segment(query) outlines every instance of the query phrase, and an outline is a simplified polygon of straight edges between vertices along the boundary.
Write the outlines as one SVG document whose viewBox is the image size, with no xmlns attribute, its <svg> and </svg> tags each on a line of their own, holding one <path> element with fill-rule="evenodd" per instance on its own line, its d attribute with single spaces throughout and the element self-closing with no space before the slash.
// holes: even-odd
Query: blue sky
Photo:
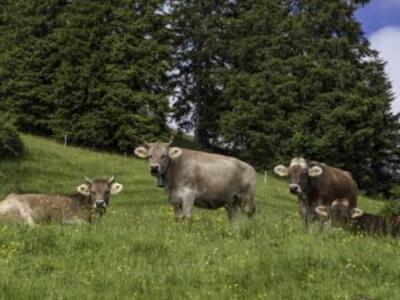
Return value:
<svg viewBox="0 0 400 300">
<path fill-rule="evenodd" d="M 395 100 L 392 107 L 394 112 L 400 112 L 400 0 L 371 0 L 369 4 L 357 11 L 356 15 L 357 19 L 361 22 L 363 30 L 370 41 L 372 47 L 380 52 L 380 57 L 387 62 L 386 71 L 391 82 L 392 83 Z"/>
<path fill-rule="evenodd" d="M 389 26 L 400 26 L 400 0 L 372 0 L 369 4 L 358 10 L 356 16 L 359 21 L 361 21 L 364 32 L 368 35 L 382 28 Z"/>
</svg>

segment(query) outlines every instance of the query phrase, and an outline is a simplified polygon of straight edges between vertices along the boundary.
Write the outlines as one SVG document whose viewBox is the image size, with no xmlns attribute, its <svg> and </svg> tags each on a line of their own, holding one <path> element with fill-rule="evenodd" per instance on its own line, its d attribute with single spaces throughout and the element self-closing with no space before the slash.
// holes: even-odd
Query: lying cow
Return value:
<svg viewBox="0 0 400 300">
<path fill-rule="evenodd" d="M 342 218 L 341 227 L 345 229 L 360 232 L 366 232 L 364 233 L 383 235 L 390 234 L 394 236 L 400 236 L 400 217 L 385 217 L 363 212 L 360 208 L 354 208 L 346 214 L 344 213 Z M 324 217 L 332 218 L 332 209 L 325 206 L 319 206 L 315 208 L 317 213 Z M 343 220 L 348 220 L 348 222 L 343 222 Z"/>
<path fill-rule="evenodd" d="M 362 231 L 368 233 L 372 233 L 384 235 L 386 234 L 390 234 L 394 236 L 400 236 L 400 217 L 385 217 L 367 213 L 364 213 L 360 208 L 354 208 L 351 212 L 352 228 L 358 231 Z"/>
<path fill-rule="evenodd" d="M 289 176 L 289 189 L 290 193 L 297 195 L 299 202 L 299 207 L 300 213 L 304 221 L 306 232 L 311 221 L 317 219 L 321 220 L 321 230 L 323 222 L 319 217 L 315 211 L 316 206 L 321 205 L 325 205 L 330 206 L 335 199 L 343 198 L 348 200 L 349 204 L 348 209 L 356 208 L 357 202 L 357 198 L 358 188 L 356 183 L 349 172 L 334 168 L 322 163 L 313 161 L 309 162 L 302 158 L 297 157 L 292 159 L 289 168 L 279 165 L 274 168 L 274 172 L 280 176 Z"/>
<path fill-rule="evenodd" d="M 77 193 L 73 194 L 9 194 L 0 204 L 0 222 L 17 222 L 31 225 L 43 222 L 56 221 L 64 223 L 74 223 L 83 221 L 87 221 L 91 222 L 96 214 L 100 215 L 104 214 L 109 203 L 111 194 L 115 195 L 121 192 L 123 188 L 122 184 L 114 182 L 115 178 L 114 176 L 108 179 L 96 179 L 94 180 L 86 179 L 86 183 L 82 184 L 77 187 Z"/>
<path fill-rule="evenodd" d="M 236 216 L 240 209 L 251 216 L 255 213 L 255 205 L 254 201 L 256 185 L 256 173 L 253 167 L 246 163 L 235 158 L 202 152 L 189 150 L 171 146 L 172 141 L 165 143 L 158 141 L 154 143 L 144 142 L 144 146 L 136 148 L 135 153 L 139 158 L 149 158 L 151 176 L 157 176 L 158 187 L 164 187 L 177 219 L 191 219 L 193 206 L 209 209 L 217 209 L 221 207 L 226 207 L 230 221 Z"/>
</svg>

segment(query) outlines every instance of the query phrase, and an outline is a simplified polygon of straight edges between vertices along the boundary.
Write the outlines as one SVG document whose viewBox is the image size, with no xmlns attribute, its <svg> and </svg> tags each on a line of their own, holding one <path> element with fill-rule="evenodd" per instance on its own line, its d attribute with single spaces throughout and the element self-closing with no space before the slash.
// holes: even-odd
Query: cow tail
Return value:
<svg viewBox="0 0 400 300">
<path fill-rule="evenodd" d="M 242 200 L 242 207 L 245 213 L 250 217 L 254 215 L 256 210 L 255 203 L 256 183 L 257 181 L 256 172 L 254 171 L 251 177 L 251 181 L 249 183 L 247 187 L 247 191 L 244 194 Z"/>
</svg>

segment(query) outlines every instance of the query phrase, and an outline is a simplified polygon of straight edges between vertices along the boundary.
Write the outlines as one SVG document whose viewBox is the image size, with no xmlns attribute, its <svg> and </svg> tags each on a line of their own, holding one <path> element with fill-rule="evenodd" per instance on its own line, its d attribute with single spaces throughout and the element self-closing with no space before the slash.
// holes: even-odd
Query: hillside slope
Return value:
<svg viewBox="0 0 400 300">
<path fill-rule="evenodd" d="M 92 177 L 117 175 L 117 181 L 124 184 L 124 191 L 112 199 L 110 208 L 102 220 L 94 224 L 79 226 L 46 225 L 29 228 L 22 226 L 0 226 L 0 299 L 251 299 L 400 299 L 398 280 L 400 276 L 400 242 L 394 239 L 356 236 L 339 230 L 327 230 L 321 234 L 314 228 L 313 232 L 304 234 L 294 197 L 288 194 L 286 182 L 270 177 L 265 187 L 263 176 L 259 176 L 257 199 L 257 215 L 253 220 L 241 219 L 233 225 L 229 223 L 223 210 L 216 211 L 194 210 L 194 224 L 190 232 L 184 224 L 174 222 L 171 209 L 162 190 L 155 187 L 155 180 L 148 173 L 147 163 L 133 158 L 87 151 L 79 148 L 67 148 L 41 138 L 23 136 L 28 152 L 21 161 L 1 161 L 0 166 L 0 197 L 11 191 L 69 192 L 82 182 L 84 176 Z M 361 197 L 359 206 L 368 211 L 378 211 L 382 203 Z"/>
</svg>

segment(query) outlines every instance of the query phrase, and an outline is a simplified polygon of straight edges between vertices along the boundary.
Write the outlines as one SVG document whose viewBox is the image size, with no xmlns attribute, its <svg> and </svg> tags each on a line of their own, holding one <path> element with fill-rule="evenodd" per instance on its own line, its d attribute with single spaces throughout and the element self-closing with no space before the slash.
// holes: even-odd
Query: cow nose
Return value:
<svg viewBox="0 0 400 300">
<path fill-rule="evenodd" d="M 301 191 L 301 190 L 298 184 L 291 184 L 290 183 L 289 188 L 290 193 L 297 194 Z"/>
<path fill-rule="evenodd" d="M 158 175 L 160 172 L 160 165 L 156 164 L 150 166 L 150 171 L 152 175 Z"/>
<path fill-rule="evenodd" d="M 105 208 L 106 206 L 105 201 L 103 200 L 96 200 L 95 203 L 96 208 Z"/>
</svg>

